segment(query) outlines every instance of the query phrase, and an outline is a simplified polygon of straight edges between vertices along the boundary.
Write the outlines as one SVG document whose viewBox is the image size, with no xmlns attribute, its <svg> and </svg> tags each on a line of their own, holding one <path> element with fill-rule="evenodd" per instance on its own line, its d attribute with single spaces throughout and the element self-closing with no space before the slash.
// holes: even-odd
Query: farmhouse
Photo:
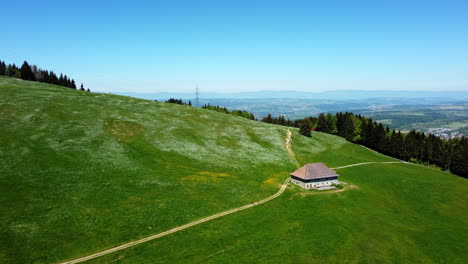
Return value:
<svg viewBox="0 0 468 264">
<path fill-rule="evenodd" d="M 291 173 L 291 182 L 306 189 L 329 189 L 332 184 L 338 184 L 338 174 L 334 171 L 328 168 L 325 164 L 321 163 L 309 163 L 295 171 Z"/>
</svg>

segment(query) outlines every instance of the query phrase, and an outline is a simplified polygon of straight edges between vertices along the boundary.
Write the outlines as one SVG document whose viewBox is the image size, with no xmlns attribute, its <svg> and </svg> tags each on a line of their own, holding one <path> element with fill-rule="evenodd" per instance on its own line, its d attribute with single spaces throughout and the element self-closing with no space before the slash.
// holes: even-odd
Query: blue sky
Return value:
<svg viewBox="0 0 468 264">
<path fill-rule="evenodd" d="M 2 29 L 0 45 L 0 59 L 18 64 L 25 60 L 48 69 L 66 73 L 95 91 L 172 92 L 192 92 L 197 83 L 202 91 L 233 92 L 239 91 L 284 90 L 320 91 L 342 89 L 381 90 L 468 90 L 468 1 L 332 1 L 254 1 L 136 1 L 24 1 L 19 5 L 13 1 L 2 2 Z"/>
</svg>

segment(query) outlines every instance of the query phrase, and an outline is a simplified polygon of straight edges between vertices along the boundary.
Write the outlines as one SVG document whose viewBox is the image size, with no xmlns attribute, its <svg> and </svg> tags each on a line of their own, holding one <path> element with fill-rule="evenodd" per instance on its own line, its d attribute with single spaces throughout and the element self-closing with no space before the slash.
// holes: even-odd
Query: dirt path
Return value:
<svg viewBox="0 0 468 264">
<path fill-rule="evenodd" d="M 297 195 L 303 195 L 301 196 L 310 195 L 329 194 L 334 193 L 338 193 L 346 191 L 350 189 L 356 189 L 360 187 L 353 185 L 352 185 L 345 183 L 344 184 L 344 188 L 340 189 L 332 190 L 326 190 L 318 192 L 303 192 L 299 194 L 294 194 Z M 344 166 L 334 168 L 330 168 L 334 170 L 346 168 L 357 166 L 372 164 L 389 164 L 398 163 L 402 164 L 407 162 L 394 161 L 396 162 L 367 162 L 352 164 Z"/>
<path fill-rule="evenodd" d="M 295 157 L 295 155 L 291 148 L 292 134 L 290 130 L 288 128 L 287 133 L 287 134 L 285 142 L 286 148 L 289 154 L 293 157 Z"/>
<path fill-rule="evenodd" d="M 288 177 L 284 182 L 279 191 L 273 195 L 264 199 L 241 207 L 233 209 L 210 216 L 187 224 L 144 238 L 137 240 L 115 247 L 102 251 L 96 253 L 91 255 L 61 263 L 62 264 L 70 264 L 79 263 L 96 258 L 115 252 L 146 242 L 174 233 L 205 222 L 227 215 L 247 209 L 267 202 L 276 198 L 282 194 L 287 187 L 290 180 Z M 291 148 L 291 138 L 292 134 L 288 129 L 285 141 L 286 148 L 288 152 L 294 159 L 295 155 Z M 296 163 L 298 163 L 296 159 Z"/>
<path fill-rule="evenodd" d="M 295 155 L 293 151 L 292 150 L 291 144 L 292 142 L 292 133 L 288 128 L 285 141 L 285 145 L 288 152 L 291 157 L 293 158 L 297 168 L 301 167 L 300 166 L 300 164 L 295 157 Z"/>
<path fill-rule="evenodd" d="M 72 264 L 79 263 L 96 258 L 134 246 L 159 238 L 163 237 L 168 235 L 188 228 L 223 216 L 235 213 L 258 205 L 265 203 L 274 199 L 281 195 L 285 191 L 290 181 L 289 176 L 284 182 L 281 187 L 279 191 L 273 195 L 266 198 L 262 200 L 237 208 L 226 211 L 195 221 L 189 223 L 154 235 L 127 243 L 83 257 L 68 261 L 60 263 L 63 264 Z M 286 141 L 285 139 L 286 148 L 289 154 L 295 159 L 296 163 L 298 163 L 293 152 L 291 148 L 291 140 L 292 133 L 287 129 Z M 376 163 L 402 163 L 400 162 L 367 162 L 363 163 L 354 164 L 335 168 L 332 169 L 340 169 L 349 167 L 362 165 Z M 340 190 L 335 191 L 337 192 L 341 192 L 346 190 L 344 189 Z M 353 186 L 349 186 L 349 188 L 353 188 Z"/>
<path fill-rule="evenodd" d="M 345 168 L 351 167 L 364 165 L 371 164 L 386 164 L 399 163 L 403 163 L 405 162 L 396 161 L 394 162 L 368 162 L 358 163 L 344 166 L 333 168 L 332 168 L 333 170 Z"/>
<path fill-rule="evenodd" d="M 366 149 L 384 156 L 400 161 L 402 163 L 408 164 L 421 167 L 427 168 L 441 172 L 451 174 L 450 172 L 442 170 L 438 168 L 434 168 L 426 165 L 414 163 L 406 161 L 389 156 L 386 155 L 378 152 L 370 148 L 366 147 L 362 145 L 359 145 L 362 147 Z"/>
<path fill-rule="evenodd" d="M 80 258 L 68 261 L 61 263 L 62 264 L 70 264 L 79 263 L 96 258 L 118 251 L 140 244 L 174 233 L 205 222 L 227 215 L 247 209 L 267 202 L 272 200 L 276 198 L 282 194 L 287 187 L 290 180 L 288 177 L 284 182 L 279 191 L 273 195 L 264 199 L 241 207 L 233 209 L 210 216 L 187 224 L 171 229 L 167 231 L 144 238 L 134 241 L 115 247 L 87 256 Z"/>
</svg>

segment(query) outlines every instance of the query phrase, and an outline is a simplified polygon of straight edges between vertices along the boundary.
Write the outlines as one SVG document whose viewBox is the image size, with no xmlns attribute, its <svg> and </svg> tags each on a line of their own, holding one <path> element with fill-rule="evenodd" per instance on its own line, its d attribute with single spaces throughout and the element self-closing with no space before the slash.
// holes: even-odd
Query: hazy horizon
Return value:
<svg viewBox="0 0 468 264">
<path fill-rule="evenodd" d="M 376 98 L 401 99 L 428 99 L 432 102 L 436 101 L 443 102 L 448 99 L 453 101 L 464 102 L 468 102 L 468 91 L 413 91 L 391 90 L 337 90 L 320 92 L 292 91 L 285 90 L 279 91 L 223 92 L 210 92 L 201 90 L 199 93 L 199 98 L 204 100 L 217 99 L 237 100 L 242 99 L 252 100 L 259 99 L 294 99 L 338 101 L 360 100 Z M 162 92 L 148 93 L 126 92 L 111 92 L 116 94 L 151 100 L 166 100 L 170 98 L 178 98 L 186 100 L 195 100 L 196 95 L 195 91 L 185 93 L 181 92 Z"/>
</svg>

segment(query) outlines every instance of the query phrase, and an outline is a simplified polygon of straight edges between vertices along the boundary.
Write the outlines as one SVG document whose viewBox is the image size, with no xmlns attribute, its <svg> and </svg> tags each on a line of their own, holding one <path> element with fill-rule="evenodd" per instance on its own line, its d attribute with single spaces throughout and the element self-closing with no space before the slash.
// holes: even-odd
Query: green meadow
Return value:
<svg viewBox="0 0 468 264">
<path fill-rule="evenodd" d="M 350 143 L 339 137 L 315 132 L 311 138 L 302 137 L 293 128 L 292 147 L 296 157 L 289 156 L 285 148 L 286 128 L 202 109 L 107 94 L 89 93 L 47 84 L 0 77 L 0 263 L 56 263 L 84 256 L 121 244 L 167 230 L 210 215 L 257 201 L 277 192 L 281 184 L 297 166 L 310 162 L 325 162 L 330 168 L 368 161 L 395 161 L 390 158 Z M 291 185 L 282 196 L 265 204 L 214 220 L 150 242 L 93 260 L 88 263 L 402 263 L 467 263 L 468 206 L 465 197 L 468 187 L 465 179 L 440 171 L 410 164 L 373 164 L 337 170 L 341 180 L 358 187 L 337 193 L 303 191 Z"/>
<path fill-rule="evenodd" d="M 301 191 L 296 188 L 290 188 L 282 196 L 268 203 L 185 230 L 175 234 L 93 260 L 88 263 L 183 263 L 399 263 L 466 263 L 468 259 L 467 254 L 467 206 L 464 194 L 467 190 L 465 180 L 427 168 L 422 168 L 409 164 L 375 164 L 338 170 L 343 180 L 359 187 L 339 193 L 319 193 Z"/>
</svg>

